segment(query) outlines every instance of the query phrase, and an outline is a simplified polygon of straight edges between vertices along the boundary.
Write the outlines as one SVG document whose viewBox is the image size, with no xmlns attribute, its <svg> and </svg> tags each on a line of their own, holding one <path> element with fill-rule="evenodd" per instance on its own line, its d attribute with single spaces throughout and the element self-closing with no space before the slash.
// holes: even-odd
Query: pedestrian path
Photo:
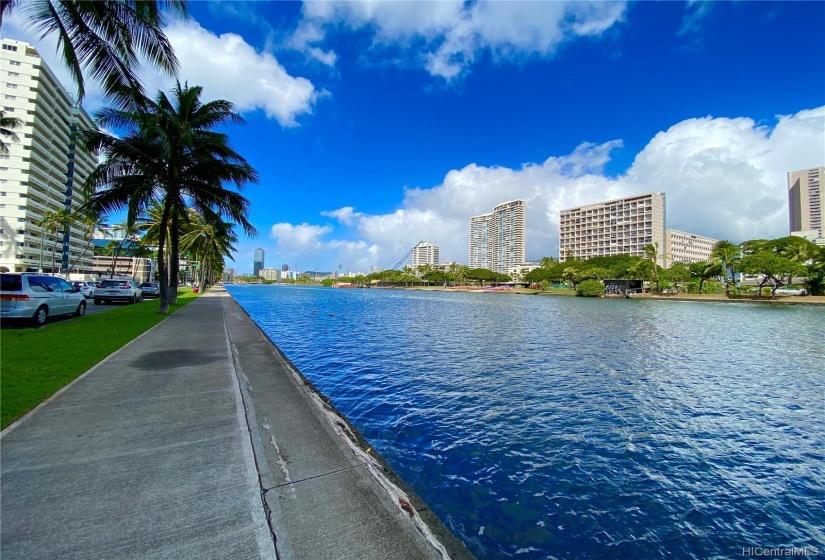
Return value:
<svg viewBox="0 0 825 560">
<path fill-rule="evenodd" d="M 386 466 L 366 452 L 355 431 L 318 397 L 224 290 L 214 288 L 102 362 L 26 418 L 4 431 L 0 440 L 0 556 L 3 560 L 48 558 L 291 559 L 367 559 L 470 558 L 466 550 L 400 480 L 396 486 L 381 472 Z"/>
<path fill-rule="evenodd" d="M 102 362 L 54 399 L 5 433 L 0 441 L 1 521 L 0 555 L 3 560 L 73 558 L 276 559 L 275 550 L 261 502 L 261 494 L 242 403 L 225 332 L 221 297 L 204 295 Z"/>
</svg>

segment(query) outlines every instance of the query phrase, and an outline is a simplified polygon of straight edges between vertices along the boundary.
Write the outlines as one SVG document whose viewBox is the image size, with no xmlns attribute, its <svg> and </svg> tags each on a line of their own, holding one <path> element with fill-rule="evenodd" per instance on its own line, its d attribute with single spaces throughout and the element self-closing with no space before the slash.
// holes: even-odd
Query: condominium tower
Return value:
<svg viewBox="0 0 825 560">
<path fill-rule="evenodd" d="M 253 269 L 253 275 L 258 276 L 260 272 L 264 267 L 264 248 L 256 248 L 254 252 Z"/>
<path fill-rule="evenodd" d="M 585 260 L 593 257 L 625 254 L 643 257 L 645 244 L 658 243 L 660 254 L 665 252 L 665 193 L 648 193 L 562 210 L 560 214 L 559 261 L 564 262 L 571 259 Z"/>
<path fill-rule="evenodd" d="M 48 215 L 64 210 L 74 211 L 82 204 L 83 198 L 80 187 L 95 167 L 97 158 L 82 147 L 76 136 L 79 129 L 95 129 L 95 125 L 83 109 L 76 104 L 32 46 L 24 42 L 3 38 L 0 53 L 0 92 L 3 116 L 19 119 L 21 126 L 12 129 L 19 139 L 2 138 L 9 151 L 0 154 L 0 271 L 90 272 L 92 265 L 90 233 L 77 223 L 57 228 L 37 225 Z"/>
<path fill-rule="evenodd" d="M 439 263 L 439 247 L 430 242 L 422 241 L 415 246 L 412 251 L 412 266 L 414 270 L 419 266 L 427 264 L 437 266 Z"/>
<path fill-rule="evenodd" d="M 822 186 L 825 181 L 825 167 L 819 167 L 790 172 L 788 174 L 789 218 L 791 232 L 815 232 L 814 236 L 819 239 L 825 238 L 823 231 L 823 195 Z"/>
<path fill-rule="evenodd" d="M 525 254 L 525 212 L 526 204 L 524 200 L 515 200 L 500 204 L 494 208 L 493 212 L 476 216 L 470 217 L 469 256 L 469 268 L 486 268 L 504 274 L 511 268 L 524 262 Z"/>
</svg>

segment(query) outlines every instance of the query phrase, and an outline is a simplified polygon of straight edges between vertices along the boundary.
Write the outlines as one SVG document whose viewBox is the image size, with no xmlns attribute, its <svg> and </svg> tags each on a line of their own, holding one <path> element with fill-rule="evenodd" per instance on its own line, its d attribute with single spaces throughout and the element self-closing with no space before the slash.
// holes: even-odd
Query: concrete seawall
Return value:
<svg viewBox="0 0 825 560">
<path fill-rule="evenodd" d="M 118 350 L 0 433 L 2 492 L 0 496 L 0 556 L 3 560 L 70 559 L 139 559 L 392 560 L 473 558 L 465 548 L 374 452 L 355 429 L 313 388 L 224 290 L 216 287 Z"/>
<path fill-rule="evenodd" d="M 275 537 L 279 558 L 313 559 L 340 558 L 376 559 L 453 558 L 473 558 L 464 546 L 414 492 L 371 447 L 363 437 L 299 371 L 230 296 L 222 300 L 236 372 L 241 380 L 244 402 L 269 522 Z"/>
</svg>

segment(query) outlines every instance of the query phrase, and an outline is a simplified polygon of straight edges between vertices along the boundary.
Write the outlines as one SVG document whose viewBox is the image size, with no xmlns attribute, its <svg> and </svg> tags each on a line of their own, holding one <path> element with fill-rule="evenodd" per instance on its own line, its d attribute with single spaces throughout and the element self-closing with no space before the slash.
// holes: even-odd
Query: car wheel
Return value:
<svg viewBox="0 0 825 560">
<path fill-rule="evenodd" d="M 48 317 L 48 309 L 45 305 L 38 308 L 33 317 L 33 320 L 36 326 L 41 326 L 45 324 Z"/>
<path fill-rule="evenodd" d="M 86 309 L 86 303 L 85 301 L 81 301 L 75 313 L 74 314 L 75 317 L 81 317 L 85 315 Z"/>
<path fill-rule="evenodd" d="M 141 296 L 139 296 L 138 302 L 142 302 L 144 299 L 143 295 L 141 293 Z"/>
<path fill-rule="evenodd" d="M 136 303 L 136 297 L 129 297 L 128 299 L 128 303 L 132 304 Z"/>
<path fill-rule="evenodd" d="M 100 305 L 102 304 L 102 300 L 98 298 L 94 298 L 94 301 L 95 305 Z"/>
</svg>

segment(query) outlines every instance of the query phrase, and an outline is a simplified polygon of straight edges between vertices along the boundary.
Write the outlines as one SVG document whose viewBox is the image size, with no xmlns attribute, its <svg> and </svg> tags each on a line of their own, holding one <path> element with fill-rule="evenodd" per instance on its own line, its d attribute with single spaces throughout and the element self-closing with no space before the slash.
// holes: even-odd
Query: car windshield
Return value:
<svg viewBox="0 0 825 560">
<path fill-rule="evenodd" d="M 2 274 L 0 277 L 0 291 L 22 291 L 22 283 L 21 276 L 17 275 L 7 274 Z"/>
<path fill-rule="evenodd" d="M 158 285 L 154 283 L 143 283 L 139 286 L 140 288 L 149 287 L 151 288 L 158 287 Z"/>
</svg>

